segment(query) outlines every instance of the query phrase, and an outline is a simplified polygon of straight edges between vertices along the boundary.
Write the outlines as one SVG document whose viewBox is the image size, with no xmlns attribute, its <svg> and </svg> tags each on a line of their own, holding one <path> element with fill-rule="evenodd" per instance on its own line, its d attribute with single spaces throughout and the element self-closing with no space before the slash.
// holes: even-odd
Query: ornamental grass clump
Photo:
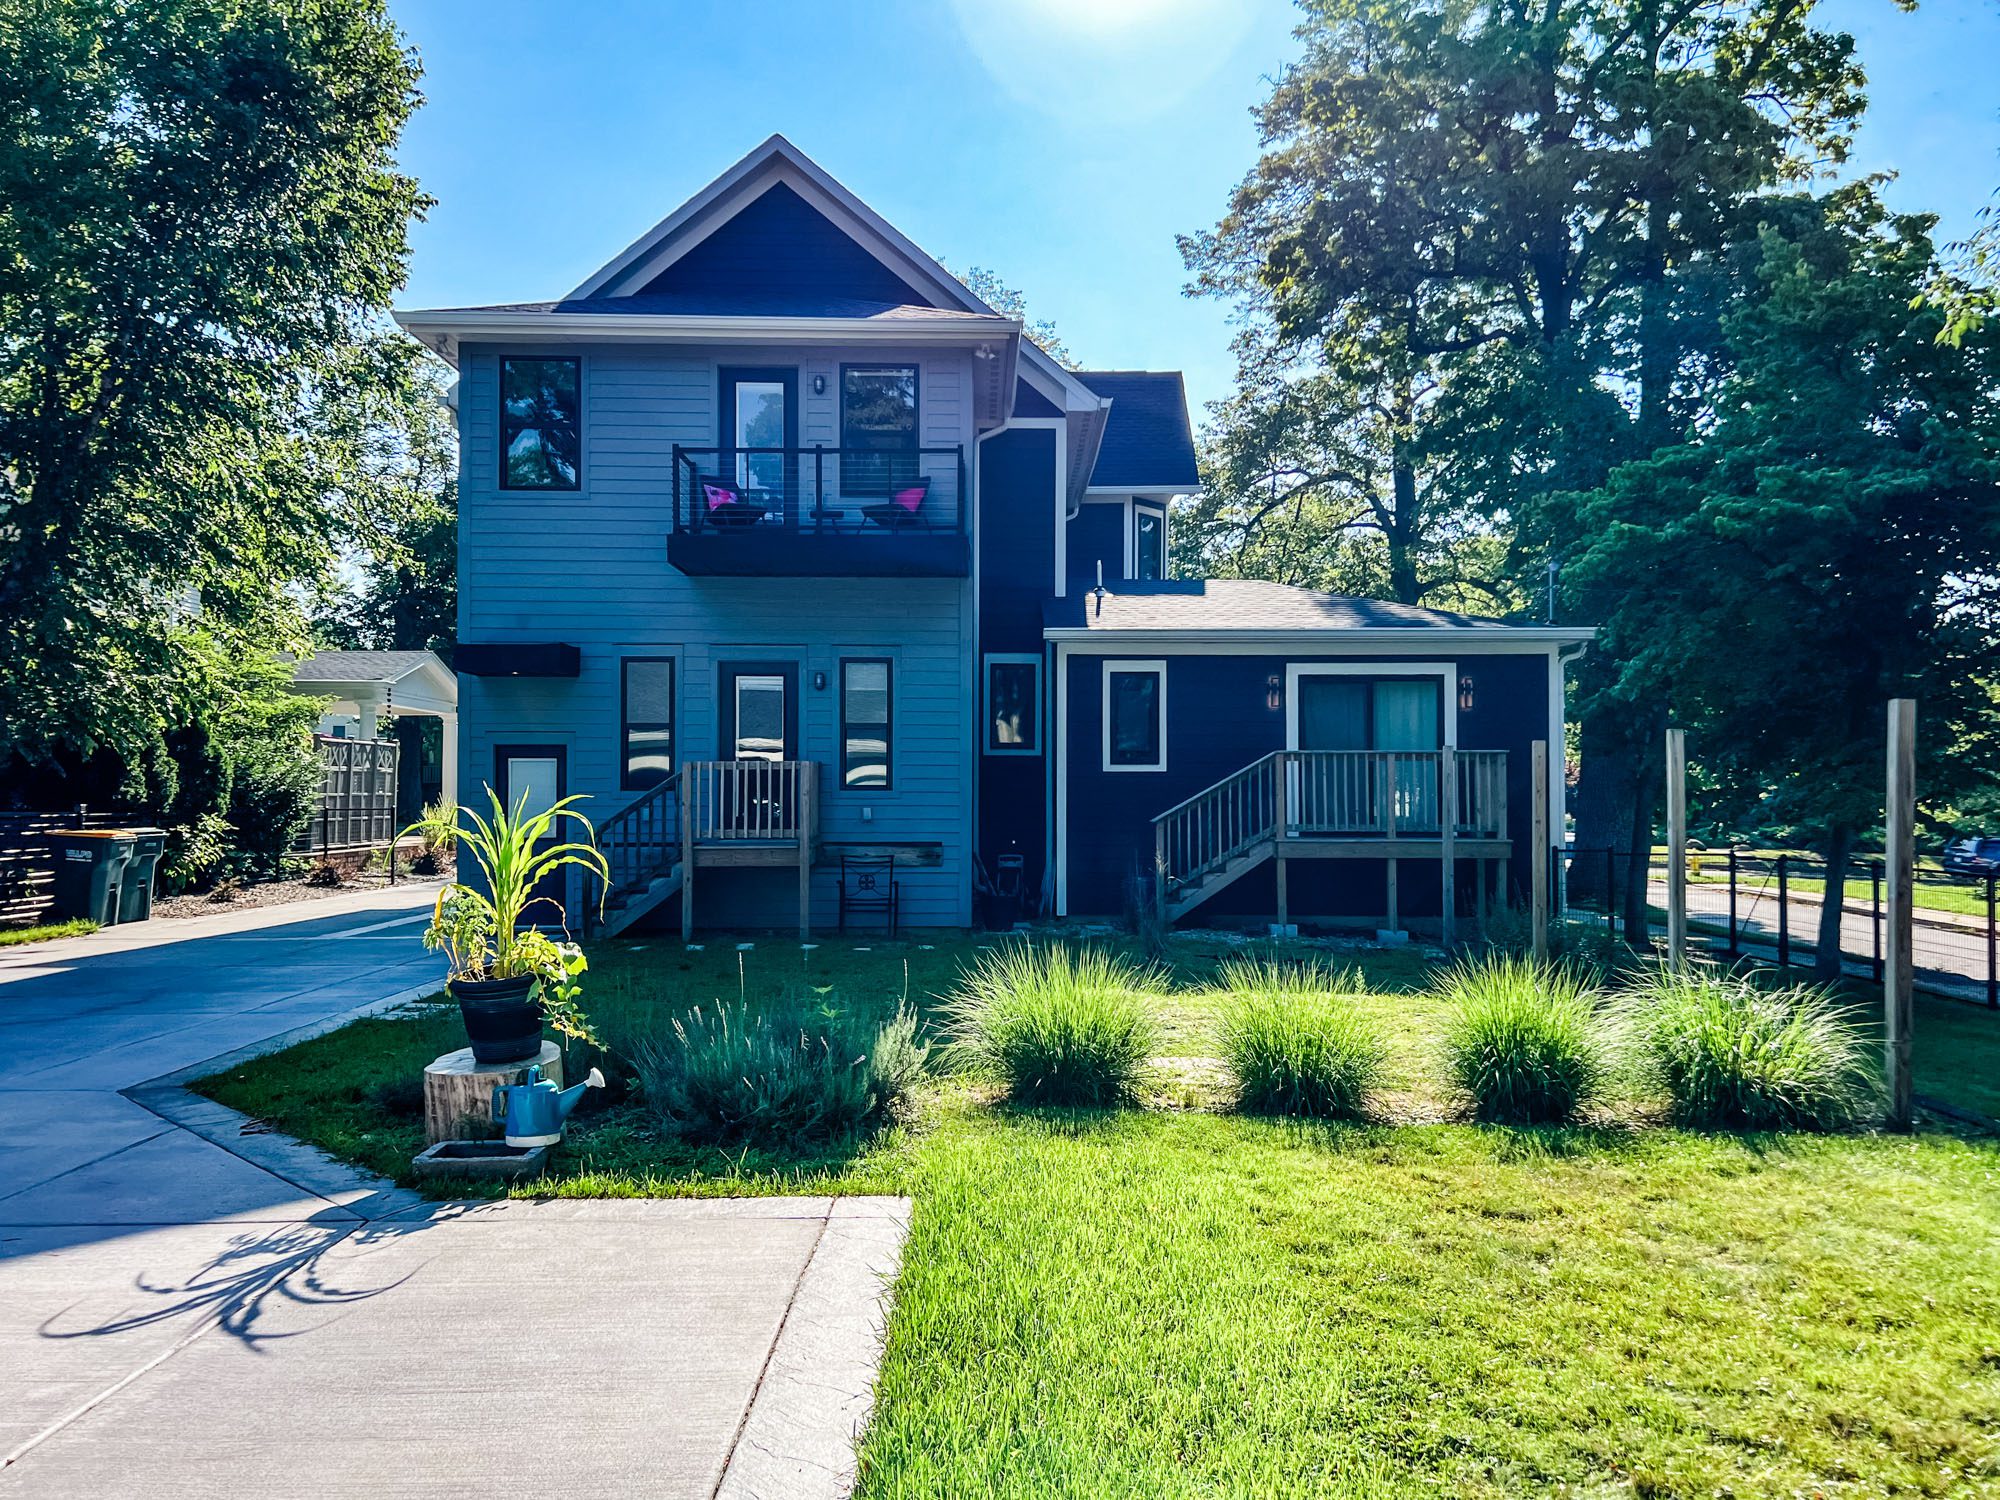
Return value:
<svg viewBox="0 0 2000 1500">
<path fill-rule="evenodd" d="M 1101 1107 L 1128 1102 L 1138 1095 L 1160 1032 L 1146 1006 L 1143 992 L 1158 985 L 1158 976 L 1100 949 L 1009 944 L 983 956 L 962 978 L 944 1007 L 956 1058 L 971 1069 L 1001 1081 L 1014 1101 L 1042 1105 Z"/>
<path fill-rule="evenodd" d="M 1831 990 L 1806 986 L 1763 991 L 1744 979 L 1706 967 L 1677 970 L 1662 966 L 1651 969 L 1621 997 L 1643 1072 L 1668 1097 L 1675 1122 L 1693 1127 L 1753 1130 L 1831 1130 L 1848 1126 L 1867 1115 L 1880 1099 L 1872 1049 Z"/>
<path fill-rule="evenodd" d="M 1364 1113 L 1368 1094 L 1379 1082 L 1388 1052 L 1377 1025 L 1355 1003 L 1364 986 L 1358 970 L 1265 961 L 1231 961 L 1220 968 L 1219 1034 L 1222 1056 L 1235 1082 L 1239 1107 L 1249 1112 L 1323 1118 L 1358 1118 Z"/>
<path fill-rule="evenodd" d="M 1609 1069 L 1606 1027 L 1589 984 L 1572 968 L 1516 956 L 1493 954 L 1460 965 L 1448 973 L 1440 990 L 1448 1006 L 1442 1046 L 1447 1077 L 1483 1121 L 1514 1124 L 1564 1123 L 1601 1095 Z"/>
<path fill-rule="evenodd" d="M 905 1009 L 881 1026 L 842 1016 L 832 1006 L 785 1002 L 770 1008 L 720 1000 L 693 1008 L 631 1049 L 647 1105 L 670 1131 L 694 1142 L 782 1147 L 844 1138 L 886 1117 L 901 1103 L 925 1069 L 929 1047 L 918 1040 L 915 1016 Z"/>
</svg>

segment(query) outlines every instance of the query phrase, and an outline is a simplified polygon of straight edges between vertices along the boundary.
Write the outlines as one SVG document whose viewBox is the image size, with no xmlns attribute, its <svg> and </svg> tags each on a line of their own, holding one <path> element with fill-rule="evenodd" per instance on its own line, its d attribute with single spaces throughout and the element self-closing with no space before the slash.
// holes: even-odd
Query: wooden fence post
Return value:
<svg viewBox="0 0 2000 1500">
<path fill-rule="evenodd" d="M 1533 953 L 1536 962 L 1547 961 L 1549 950 L 1549 830 L 1548 741 L 1539 739 L 1532 742 L 1531 759 L 1531 855 L 1531 922 Z"/>
<path fill-rule="evenodd" d="M 1687 933 L 1685 755 L 1684 729 L 1667 728 L 1665 750 L 1667 836 L 1667 894 L 1668 960 L 1671 967 L 1678 969 L 1685 967 L 1687 956 Z"/>
<path fill-rule="evenodd" d="M 1885 1068 L 1889 1094 L 1888 1124 L 1897 1129 L 1909 1129 L 1914 1121 L 1910 1072 L 1913 995 L 1914 757 L 1916 701 L 1899 697 L 1888 704 L 1887 802 L 1886 813 L 1887 938 L 1885 968 Z"/>
</svg>

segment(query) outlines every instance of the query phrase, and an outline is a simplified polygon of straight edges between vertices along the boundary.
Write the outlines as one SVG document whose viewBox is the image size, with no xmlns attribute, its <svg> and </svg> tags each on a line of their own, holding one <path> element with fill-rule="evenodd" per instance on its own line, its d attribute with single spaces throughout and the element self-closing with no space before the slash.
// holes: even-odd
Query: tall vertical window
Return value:
<svg viewBox="0 0 2000 1500">
<path fill-rule="evenodd" d="M 639 790 L 656 785 L 672 773 L 674 766 L 674 661 L 670 658 L 626 658 L 622 665 L 621 706 L 621 787 Z"/>
<path fill-rule="evenodd" d="M 986 726 L 985 751 L 990 754 L 1034 754 L 1040 751 L 1039 719 L 1041 663 L 1039 656 L 1024 654 L 989 654 L 986 658 Z"/>
<path fill-rule="evenodd" d="M 918 370 L 912 365 L 847 365 L 841 370 L 841 490 L 854 495 L 885 495 L 918 476 Z"/>
<path fill-rule="evenodd" d="M 891 785 L 893 691 L 890 660 L 884 659 L 844 659 L 841 663 L 841 786 L 850 789 L 888 789 Z"/>
<path fill-rule="evenodd" d="M 1165 549 L 1165 517 L 1162 511 L 1144 506 L 1135 506 L 1135 577 L 1140 580 L 1156 580 L 1163 577 Z"/>
<path fill-rule="evenodd" d="M 580 488 L 580 359 L 503 357 L 500 361 L 500 484 L 503 489 L 532 490 L 574 490 Z"/>
<path fill-rule="evenodd" d="M 1164 771 L 1166 762 L 1165 731 L 1165 661 L 1109 661 L 1104 664 L 1103 716 L 1103 769 L 1107 771 Z"/>
</svg>

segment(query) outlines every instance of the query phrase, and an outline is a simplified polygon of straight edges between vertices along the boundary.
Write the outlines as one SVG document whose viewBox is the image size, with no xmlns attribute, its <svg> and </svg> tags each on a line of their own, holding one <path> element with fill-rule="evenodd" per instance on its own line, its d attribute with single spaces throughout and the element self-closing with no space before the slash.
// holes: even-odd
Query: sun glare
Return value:
<svg viewBox="0 0 2000 1500">
<path fill-rule="evenodd" d="M 1074 123 L 1149 117 L 1173 108 L 1223 65 L 1248 30 L 1264 0 L 953 0 L 955 15 L 969 45 L 998 83 L 1021 103 Z"/>
</svg>

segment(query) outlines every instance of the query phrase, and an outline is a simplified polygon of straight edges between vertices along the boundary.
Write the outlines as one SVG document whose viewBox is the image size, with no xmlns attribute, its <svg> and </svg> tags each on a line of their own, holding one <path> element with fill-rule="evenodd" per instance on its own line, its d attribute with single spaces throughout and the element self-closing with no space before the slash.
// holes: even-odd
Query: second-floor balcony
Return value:
<svg viewBox="0 0 2000 1500">
<path fill-rule="evenodd" d="M 685 574 L 713 576 L 908 576 L 969 577 L 966 454 L 962 445 L 874 450 L 831 447 L 699 448 L 676 445 L 673 452 L 673 525 L 668 560 Z"/>
</svg>

